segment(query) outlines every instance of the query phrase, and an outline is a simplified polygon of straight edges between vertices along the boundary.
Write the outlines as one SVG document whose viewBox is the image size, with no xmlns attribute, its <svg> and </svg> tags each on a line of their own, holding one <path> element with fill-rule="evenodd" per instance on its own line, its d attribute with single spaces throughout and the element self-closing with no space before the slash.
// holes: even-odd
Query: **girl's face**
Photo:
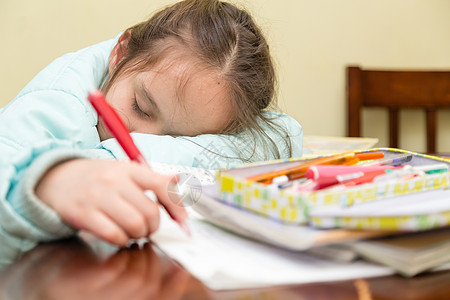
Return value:
<svg viewBox="0 0 450 300">
<path fill-rule="evenodd" d="M 178 136 L 194 136 L 199 134 L 216 133 L 223 129 L 227 124 L 232 116 L 231 104 L 225 82 L 214 72 L 200 68 L 197 64 L 187 57 L 176 53 L 171 53 L 148 71 L 118 77 L 106 94 L 107 100 L 117 111 L 131 132 Z M 113 137 L 100 120 L 98 126 L 101 141 Z"/>
</svg>

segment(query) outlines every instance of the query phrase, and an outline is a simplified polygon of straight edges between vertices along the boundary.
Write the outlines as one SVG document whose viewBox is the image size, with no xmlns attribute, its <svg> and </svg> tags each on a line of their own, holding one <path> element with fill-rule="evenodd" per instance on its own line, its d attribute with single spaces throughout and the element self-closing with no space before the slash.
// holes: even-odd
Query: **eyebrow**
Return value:
<svg viewBox="0 0 450 300">
<path fill-rule="evenodd" d="M 151 95 L 151 94 L 146 88 L 144 84 L 144 82 L 141 82 L 140 86 L 143 91 L 144 96 L 146 99 L 150 104 L 157 114 L 158 113 L 160 112 L 160 111 L 157 104 L 156 103 Z"/>
</svg>

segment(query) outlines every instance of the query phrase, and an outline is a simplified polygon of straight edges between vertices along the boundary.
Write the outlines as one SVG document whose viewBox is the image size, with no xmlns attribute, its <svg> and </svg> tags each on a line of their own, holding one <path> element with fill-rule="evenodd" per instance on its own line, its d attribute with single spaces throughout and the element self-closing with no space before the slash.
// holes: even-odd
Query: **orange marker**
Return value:
<svg viewBox="0 0 450 300">
<path fill-rule="evenodd" d="M 356 157 L 354 151 L 349 153 L 338 154 L 336 155 L 316 158 L 285 169 L 260 174 L 252 176 L 247 178 L 247 180 L 270 184 L 273 178 L 285 175 L 288 176 L 289 180 L 293 180 L 298 179 L 304 177 L 307 170 L 310 166 L 315 165 L 342 165 L 355 164 L 360 160 Z"/>
<path fill-rule="evenodd" d="M 360 161 L 371 160 L 379 159 L 384 158 L 384 153 L 380 152 L 367 152 L 365 153 L 355 153 L 355 155 Z"/>
</svg>

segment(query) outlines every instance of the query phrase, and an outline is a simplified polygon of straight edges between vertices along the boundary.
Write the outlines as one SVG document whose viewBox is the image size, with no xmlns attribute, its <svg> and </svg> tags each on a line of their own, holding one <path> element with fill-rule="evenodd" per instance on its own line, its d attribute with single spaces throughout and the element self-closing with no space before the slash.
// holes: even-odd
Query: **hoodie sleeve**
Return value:
<svg viewBox="0 0 450 300">
<path fill-rule="evenodd" d="M 277 159 L 272 151 L 268 151 L 268 136 L 273 142 L 274 150 L 278 152 L 281 159 L 287 159 L 291 157 L 301 157 L 303 133 L 301 125 L 293 118 L 285 114 L 273 112 L 266 112 L 271 119 L 279 126 L 281 130 L 274 130 L 263 123 L 263 127 L 266 137 L 253 136 L 250 132 L 246 131 L 231 135 L 221 135 L 207 134 L 191 137 L 185 136 L 177 137 L 146 134 L 132 133 L 134 141 L 145 157 L 149 161 L 211 169 L 230 168 L 249 162 Z M 102 142 L 99 147 L 110 152 L 112 156 L 118 159 L 126 159 L 126 155 L 114 138 Z"/>
</svg>

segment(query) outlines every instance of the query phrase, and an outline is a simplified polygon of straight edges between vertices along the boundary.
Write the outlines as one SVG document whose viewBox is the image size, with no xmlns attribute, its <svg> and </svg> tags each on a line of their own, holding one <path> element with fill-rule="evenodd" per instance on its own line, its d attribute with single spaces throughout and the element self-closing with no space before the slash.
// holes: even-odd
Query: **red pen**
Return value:
<svg viewBox="0 0 450 300">
<path fill-rule="evenodd" d="M 130 159 L 145 165 L 149 166 L 144 157 L 135 144 L 130 134 L 128 129 L 117 113 L 107 102 L 102 92 L 97 89 L 88 94 L 88 99 L 89 101 L 97 112 L 100 119 L 101 118 L 110 132 L 111 132 Z M 181 228 L 184 232 L 190 236 L 190 231 L 186 224 L 181 220 L 176 218 L 164 204 L 159 201 L 160 204 L 165 208 L 169 215 Z"/>
</svg>

